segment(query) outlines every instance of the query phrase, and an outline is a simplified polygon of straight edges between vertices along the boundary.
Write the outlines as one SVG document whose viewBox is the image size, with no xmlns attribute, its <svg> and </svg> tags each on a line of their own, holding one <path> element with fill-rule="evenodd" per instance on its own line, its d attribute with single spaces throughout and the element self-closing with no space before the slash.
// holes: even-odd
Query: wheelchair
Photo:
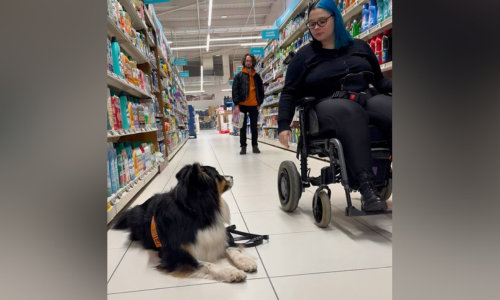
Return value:
<svg viewBox="0 0 500 300">
<path fill-rule="evenodd" d="M 350 183 L 341 142 L 335 138 L 322 139 L 313 137 L 320 131 L 316 112 L 312 109 L 318 102 L 315 98 L 307 97 L 300 100 L 297 105 L 300 121 L 300 130 L 301 134 L 297 151 L 297 159 L 300 155 L 300 174 L 294 162 L 290 161 L 283 161 L 280 166 L 277 179 L 280 203 L 283 210 L 287 212 L 293 212 L 297 207 L 302 194 L 308 187 L 314 186 L 318 187 L 314 195 L 312 205 L 315 224 L 320 227 L 327 227 L 331 219 L 331 191 L 327 185 L 341 182 L 345 191 L 347 206 L 345 210 L 345 215 L 351 217 L 385 214 L 391 214 L 392 210 L 383 211 L 367 212 L 359 210 L 352 205 L 350 193 L 359 189 L 356 183 Z M 383 201 L 389 199 L 392 193 L 392 159 L 388 143 L 376 127 L 370 125 L 371 150 L 373 163 L 372 167 L 376 177 L 375 184 Z M 309 177 L 310 171 L 307 160 L 310 155 L 329 158 L 329 166 L 321 168 L 321 175 L 317 177 Z"/>
</svg>

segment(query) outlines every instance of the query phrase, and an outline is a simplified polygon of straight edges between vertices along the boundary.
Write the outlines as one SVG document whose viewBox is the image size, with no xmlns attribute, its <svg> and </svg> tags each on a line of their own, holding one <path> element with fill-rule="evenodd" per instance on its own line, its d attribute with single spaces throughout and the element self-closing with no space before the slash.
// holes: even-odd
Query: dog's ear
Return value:
<svg viewBox="0 0 500 300">
<path fill-rule="evenodd" d="M 187 165 L 182 168 L 176 175 L 176 177 L 179 182 L 184 181 L 195 184 L 205 183 L 210 180 L 210 176 L 206 173 L 205 172 L 202 166 L 198 163 L 194 163 L 193 165 Z"/>
</svg>

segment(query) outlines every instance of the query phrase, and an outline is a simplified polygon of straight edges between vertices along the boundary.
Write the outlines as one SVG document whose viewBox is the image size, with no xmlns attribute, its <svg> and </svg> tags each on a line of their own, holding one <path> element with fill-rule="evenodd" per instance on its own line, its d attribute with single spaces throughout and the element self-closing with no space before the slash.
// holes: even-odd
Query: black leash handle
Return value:
<svg viewBox="0 0 500 300">
<path fill-rule="evenodd" d="M 237 231 L 235 225 L 230 225 L 232 226 L 227 227 L 227 233 L 229 238 L 229 242 L 231 246 L 243 245 L 246 248 L 257 246 L 263 243 L 264 240 L 269 240 L 269 236 L 267 235 L 259 235 L 245 232 Z M 235 241 L 242 241 L 244 240 L 248 240 L 247 242 L 243 243 L 235 243 Z M 231 233 L 240 235 L 240 237 L 238 237 L 234 238 L 231 234 Z"/>
</svg>

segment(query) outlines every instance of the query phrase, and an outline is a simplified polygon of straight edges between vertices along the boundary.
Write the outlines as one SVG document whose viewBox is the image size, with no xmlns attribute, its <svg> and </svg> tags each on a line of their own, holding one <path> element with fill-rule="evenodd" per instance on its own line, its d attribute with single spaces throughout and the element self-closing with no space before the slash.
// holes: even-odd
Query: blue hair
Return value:
<svg viewBox="0 0 500 300">
<path fill-rule="evenodd" d="M 334 0 L 315 0 L 309 7 L 309 12 L 316 8 L 321 8 L 331 13 L 334 20 L 335 49 L 339 49 L 350 45 L 354 42 L 353 38 L 350 34 L 346 29 L 342 16 Z M 313 36 L 313 42 L 318 42 L 314 38 Z"/>
</svg>

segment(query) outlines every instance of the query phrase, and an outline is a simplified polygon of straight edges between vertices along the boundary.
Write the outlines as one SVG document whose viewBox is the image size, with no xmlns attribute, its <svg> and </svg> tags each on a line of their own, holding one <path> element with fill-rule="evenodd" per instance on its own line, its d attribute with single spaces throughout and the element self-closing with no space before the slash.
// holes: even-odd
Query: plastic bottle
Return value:
<svg viewBox="0 0 500 300">
<path fill-rule="evenodd" d="M 114 72 L 113 65 L 113 59 L 111 47 L 111 42 L 108 37 L 107 40 L 107 68 L 110 72 Z"/>
<path fill-rule="evenodd" d="M 133 179 L 134 181 L 136 177 L 135 174 L 135 169 L 133 156 L 132 149 L 130 143 L 126 142 L 128 143 L 125 143 L 125 148 L 127 153 L 128 163 L 128 167 L 130 175 L 129 177 L 132 182 Z"/>
<path fill-rule="evenodd" d="M 134 85 L 139 86 L 139 71 L 137 67 L 137 63 L 135 62 L 131 56 L 128 56 L 130 67 L 131 65 L 132 73 L 132 80 Z"/>
<path fill-rule="evenodd" d="M 120 67 L 120 47 L 117 41 L 116 37 L 112 37 L 111 45 L 112 55 L 112 60 L 114 73 L 118 76 L 123 78 L 123 73 L 122 75 L 119 65 Z"/>
<path fill-rule="evenodd" d="M 384 19 L 384 0 L 377 0 L 377 23 L 381 23 Z"/>
<path fill-rule="evenodd" d="M 137 150 L 134 146 L 132 149 L 132 153 L 133 159 L 134 164 L 135 178 L 138 178 L 140 174 L 139 161 L 138 152 L 137 154 Z"/>
<path fill-rule="evenodd" d="M 363 7 L 362 12 L 362 32 L 366 31 L 368 29 L 369 15 L 369 4 L 365 4 Z"/>
<path fill-rule="evenodd" d="M 388 17 L 392 17 L 393 15 L 393 7 L 392 0 L 389 0 L 388 3 Z"/>
<path fill-rule="evenodd" d="M 127 103 L 127 108 L 129 120 L 129 125 L 131 129 L 135 129 L 134 115 L 134 111 L 132 101 L 129 100 Z"/>
<path fill-rule="evenodd" d="M 383 11 L 383 20 L 385 20 L 389 18 L 389 7 L 391 4 L 391 8 L 392 6 L 392 1 L 390 0 L 383 0 L 384 4 Z M 392 11 L 392 7 L 391 9 Z"/>
<path fill-rule="evenodd" d="M 381 63 L 385 63 L 388 62 L 388 58 L 387 55 L 390 45 L 389 43 L 388 30 L 387 30 L 383 32 L 382 41 L 382 50 Z"/>
<path fill-rule="evenodd" d="M 119 105 L 120 109 L 120 116 L 122 127 L 119 129 L 126 129 L 124 130 L 130 129 L 129 117 L 127 113 L 127 97 L 125 93 L 126 92 L 121 91 L 120 94 L 120 96 L 117 104 Z"/>
<path fill-rule="evenodd" d="M 149 128 L 152 126 L 150 126 L 151 124 L 149 106 L 147 102 L 142 100 L 141 99 L 141 104 L 143 107 L 143 111 L 145 124 L 145 128 Z"/>
<path fill-rule="evenodd" d="M 344 7 L 344 2 L 340 0 L 338 3 L 338 8 L 340 12 L 342 12 Z"/>
<path fill-rule="evenodd" d="M 355 37 L 360 34 L 360 28 L 359 24 L 360 25 L 358 21 L 356 20 L 354 20 L 352 25 L 353 31 L 353 37 Z"/>
<path fill-rule="evenodd" d="M 114 130 L 119 130 L 123 129 L 123 122 L 121 109 L 120 102 L 119 98 L 114 94 L 114 91 L 111 91 L 111 95 L 112 113 L 114 120 Z"/>
<path fill-rule="evenodd" d="M 116 158 L 118 170 L 118 173 L 119 187 L 122 188 L 125 186 L 124 177 L 125 176 L 124 169 L 124 163 L 123 158 L 121 154 L 118 150 L 118 145 L 114 144 L 116 145 L 113 145 L 113 150 L 114 150 L 116 154 Z"/>
<path fill-rule="evenodd" d="M 125 185 L 129 183 L 131 179 L 130 177 L 129 162 L 128 156 L 127 152 L 123 143 L 120 143 L 119 146 L 119 150 L 122 156 L 124 161 L 123 162 L 125 174 Z"/>
<path fill-rule="evenodd" d="M 368 28 L 370 28 L 377 24 L 377 7 L 376 0 L 371 0 L 371 1 L 369 5 L 369 17 Z"/>
<path fill-rule="evenodd" d="M 110 173 L 109 163 L 109 159 L 108 157 L 107 164 L 107 197 L 110 197 L 112 194 L 111 184 Z"/>
<path fill-rule="evenodd" d="M 124 55 L 125 68 L 126 78 L 128 82 L 133 84 L 132 66 L 131 65 L 130 61 L 127 56 Z"/>
<path fill-rule="evenodd" d="M 376 37 L 373 37 L 370 42 L 370 46 L 373 52 L 375 53 L 376 47 Z"/>
<path fill-rule="evenodd" d="M 138 107 L 139 119 L 140 128 L 144 128 L 146 127 L 145 116 L 145 112 L 144 107 L 141 103 L 139 99 L 135 99 L 136 103 Z"/>
<path fill-rule="evenodd" d="M 378 34 L 375 41 L 375 54 L 380 65 L 382 62 L 382 34 Z"/>
<path fill-rule="evenodd" d="M 107 103 L 108 121 L 109 126 L 108 130 L 115 130 L 114 125 L 115 127 L 114 120 L 113 109 L 111 99 L 111 92 L 109 88 L 107 88 Z"/>
</svg>

